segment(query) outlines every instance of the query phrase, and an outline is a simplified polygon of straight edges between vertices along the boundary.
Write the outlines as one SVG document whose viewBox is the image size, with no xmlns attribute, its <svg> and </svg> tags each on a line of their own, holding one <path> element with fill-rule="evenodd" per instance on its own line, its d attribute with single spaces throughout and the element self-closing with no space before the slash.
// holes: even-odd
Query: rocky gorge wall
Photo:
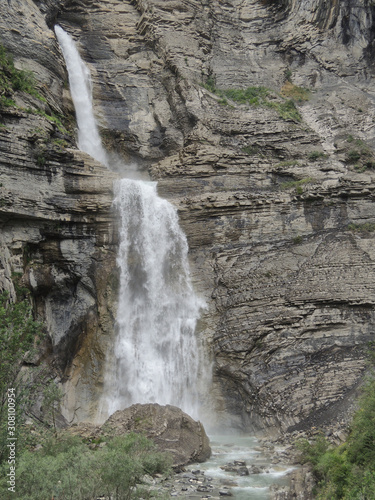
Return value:
<svg viewBox="0 0 375 500">
<path fill-rule="evenodd" d="M 67 86 L 67 78 L 62 57 L 53 32 L 48 28 L 43 14 L 33 2 L 13 2 L 1 6 L 1 42 L 13 57 L 17 67 L 32 71 L 40 98 L 21 91 L 13 92 L 12 99 L 15 105 L 1 106 L 0 149 L 1 204 L 0 213 L 0 288 L 15 298 L 15 286 L 26 286 L 31 292 L 36 318 L 44 323 L 47 336 L 44 349 L 29 368 L 31 375 L 40 378 L 45 382 L 52 378 L 58 382 L 65 381 L 73 365 L 87 391 L 81 390 L 82 401 L 95 403 L 95 393 L 87 381 L 99 374 L 105 353 L 96 339 L 100 338 L 103 346 L 113 328 L 116 282 L 115 266 L 117 234 L 115 217 L 111 210 L 113 180 L 118 177 L 77 149 L 74 137 L 74 116 Z M 41 396 L 34 406 L 35 415 L 40 416 Z"/>
<path fill-rule="evenodd" d="M 128 161 L 134 160 L 158 182 L 158 192 L 176 205 L 190 246 L 192 272 L 196 290 L 207 302 L 197 333 L 204 337 L 214 365 L 214 391 L 217 412 L 232 415 L 232 425 L 274 433 L 345 423 L 366 369 L 367 348 L 374 335 L 374 139 L 374 86 L 373 81 L 374 3 L 363 0 L 355 2 L 228 0 L 134 0 L 75 0 L 40 2 L 10 2 L 2 7 L 2 43 L 15 55 L 16 63 L 33 69 L 49 107 L 67 116 L 72 114 L 61 57 L 50 27 L 57 22 L 75 37 L 92 73 L 95 104 L 105 144 Z M 102 384 L 101 361 L 113 326 L 116 281 L 115 276 L 116 235 L 114 214 L 110 211 L 113 175 L 75 149 L 73 138 L 62 151 L 53 142 L 57 129 L 44 117 L 12 108 L 0 111 L 5 128 L 0 128 L 1 164 L 9 201 L 1 206 L 3 283 L 10 287 L 11 272 L 21 272 L 33 293 L 36 308 L 46 319 L 54 350 L 66 378 L 68 418 L 91 416 Z M 252 106 L 248 101 L 219 91 L 267 86 L 267 97 Z M 47 160 L 39 166 L 35 152 L 42 140 Z"/>
</svg>

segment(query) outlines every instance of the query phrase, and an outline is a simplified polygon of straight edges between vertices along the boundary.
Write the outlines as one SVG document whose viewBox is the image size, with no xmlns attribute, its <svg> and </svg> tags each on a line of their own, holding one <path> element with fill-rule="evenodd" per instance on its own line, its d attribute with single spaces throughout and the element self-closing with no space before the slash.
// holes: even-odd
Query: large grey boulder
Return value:
<svg viewBox="0 0 375 500">
<path fill-rule="evenodd" d="M 110 428 L 114 435 L 119 435 L 131 432 L 143 433 L 154 442 L 161 451 L 170 453 L 173 457 L 173 466 L 176 467 L 196 462 L 202 462 L 208 459 L 211 453 L 210 443 L 203 426 L 200 422 L 195 420 L 185 413 L 180 408 L 170 405 L 162 406 L 158 404 L 135 404 L 130 407 L 120 411 L 116 411 L 105 423 L 102 427 L 107 433 Z"/>
<path fill-rule="evenodd" d="M 164 406 L 154 403 L 147 404 L 135 404 L 123 410 L 119 410 L 112 414 L 103 425 L 99 426 L 83 422 L 70 427 L 69 432 L 89 440 L 104 436 L 121 436 L 132 432 L 141 433 L 153 441 L 161 452 L 171 453 L 173 460 L 173 467 L 178 468 L 191 463 L 203 462 L 211 456 L 211 450 L 208 438 L 202 424 L 194 419 L 177 407 L 169 405 Z"/>
</svg>

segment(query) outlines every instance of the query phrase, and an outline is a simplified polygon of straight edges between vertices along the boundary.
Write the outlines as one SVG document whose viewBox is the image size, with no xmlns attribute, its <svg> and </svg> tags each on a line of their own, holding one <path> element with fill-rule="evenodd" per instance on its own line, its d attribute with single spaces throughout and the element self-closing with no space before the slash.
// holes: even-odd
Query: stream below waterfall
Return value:
<svg viewBox="0 0 375 500">
<path fill-rule="evenodd" d="M 288 463 L 288 458 L 284 453 L 284 448 L 272 444 L 259 442 L 255 437 L 238 435 L 210 435 L 210 441 L 212 452 L 210 459 L 203 463 L 190 465 L 181 472 L 165 480 L 160 478 L 150 478 L 149 487 L 157 491 L 162 495 L 166 494 L 172 498 L 183 499 L 205 499 L 216 500 L 220 498 L 230 497 L 236 500 L 270 500 L 273 496 L 270 488 L 275 485 L 279 487 L 288 486 L 290 481 L 288 474 L 296 468 Z"/>
<path fill-rule="evenodd" d="M 262 448 L 256 438 L 234 435 L 218 435 L 210 437 L 212 453 L 211 459 L 200 465 L 200 469 L 204 472 L 206 476 L 212 477 L 215 482 L 219 482 L 223 487 L 227 486 L 236 500 L 264 500 L 269 499 L 270 492 L 269 487 L 274 484 L 285 485 L 288 483 L 287 473 L 294 469 L 281 461 L 276 464 L 272 464 L 272 458 L 277 450 L 277 448 L 267 453 Z M 236 470 L 225 470 L 220 467 L 228 468 L 228 464 L 237 464 L 245 463 L 245 466 L 239 465 Z M 249 470 L 249 475 L 241 475 L 245 469 Z M 281 447 L 278 451 L 282 451 Z"/>
</svg>

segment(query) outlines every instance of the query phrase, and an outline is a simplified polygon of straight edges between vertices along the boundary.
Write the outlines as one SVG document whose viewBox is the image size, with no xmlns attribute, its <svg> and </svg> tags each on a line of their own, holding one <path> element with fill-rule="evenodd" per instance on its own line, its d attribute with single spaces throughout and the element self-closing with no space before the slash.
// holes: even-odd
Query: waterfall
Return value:
<svg viewBox="0 0 375 500">
<path fill-rule="evenodd" d="M 114 206 L 120 216 L 120 240 L 118 260 L 120 284 L 115 343 L 107 358 L 101 414 L 101 419 L 134 403 L 153 402 L 176 405 L 194 417 L 198 417 L 198 384 L 205 371 L 201 358 L 202 350 L 195 335 L 195 328 L 202 303 L 193 292 L 188 265 L 188 247 L 186 238 L 179 226 L 177 212 L 171 204 L 157 195 L 156 183 L 130 179 L 122 179 L 115 184 Z M 82 61 L 71 37 L 56 25 L 55 31 L 63 53 L 68 71 L 71 92 L 77 116 L 79 147 L 99 161 L 107 165 L 108 156 L 102 145 L 93 113 L 90 72 Z"/>
<path fill-rule="evenodd" d="M 114 203 L 121 215 L 120 245 L 118 263 L 120 270 L 120 290 L 117 322 L 118 334 L 115 349 L 117 364 L 115 375 L 115 395 L 109 408 L 110 413 L 129 402 L 174 404 L 195 415 L 198 363 L 198 348 L 194 333 L 199 310 L 199 304 L 193 292 L 190 281 L 187 256 L 188 250 L 186 239 L 179 226 L 176 210 L 171 204 L 157 196 L 155 183 L 130 180 L 124 180 L 117 187 Z"/>
<path fill-rule="evenodd" d="M 92 85 L 90 71 L 84 63 L 81 58 L 73 40 L 60 26 L 56 25 L 55 32 L 63 54 L 68 72 L 69 80 L 70 90 L 76 113 L 76 117 L 78 128 L 78 147 L 83 151 L 87 153 L 100 162 L 108 166 L 107 154 L 103 147 L 94 115 L 92 101 Z"/>
</svg>

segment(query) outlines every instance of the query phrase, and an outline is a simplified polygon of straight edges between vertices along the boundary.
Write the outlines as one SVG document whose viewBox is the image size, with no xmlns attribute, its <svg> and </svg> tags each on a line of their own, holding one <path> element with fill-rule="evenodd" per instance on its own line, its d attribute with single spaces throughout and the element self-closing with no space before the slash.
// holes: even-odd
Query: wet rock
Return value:
<svg viewBox="0 0 375 500">
<path fill-rule="evenodd" d="M 240 476 L 245 476 L 249 475 L 249 472 L 246 466 L 246 462 L 244 461 L 234 461 L 233 463 L 229 463 L 220 467 L 223 470 L 227 472 L 232 472 Z"/>
<path fill-rule="evenodd" d="M 248 472 L 251 474 L 260 474 L 262 472 L 262 468 L 255 465 L 253 465 L 248 468 Z"/>
<path fill-rule="evenodd" d="M 224 488 L 219 490 L 219 495 L 222 496 L 233 496 L 233 493 L 228 489 L 224 489 Z"/>
<path fill-rule="evenodd" d="M 310 466 L 305 465 L 291 472 L 288 476 L 290 483 L 288 487 L 282 487 L 275 485 L 271 487 L 271 500 L 312 500 L 316 497 L 313 492 L 316 484 L 312 471 Z"/>
</svg>

